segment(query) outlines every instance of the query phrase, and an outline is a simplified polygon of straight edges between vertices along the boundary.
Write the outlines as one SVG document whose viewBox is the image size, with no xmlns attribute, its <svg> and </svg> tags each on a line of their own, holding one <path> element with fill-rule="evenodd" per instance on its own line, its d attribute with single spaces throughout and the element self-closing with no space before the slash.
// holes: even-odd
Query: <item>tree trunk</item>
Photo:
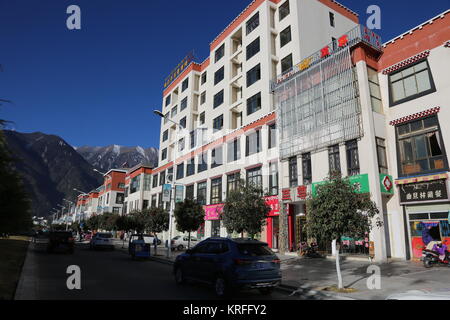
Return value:
<svg viewBox="0 0 450 320">
<path fill-rule="evenodd" d="M 188 237 L 189 237 L 188 240 L 188 249 L 190 249 L 191 234 L 191 233 L 189 230 Z"/>
<path fill-rule="evenodd" d="M 333 240 L 332 243 L 333 251 L 335 251 L 336 255 L 336 268 L 338 280 L 338 288 L 341 289 L 343 288 L 343 284 L 341 272 L 340 267 L 339 254 L 339 250 L 336 246 L 337 240 Z"/>
<path fill-rule="evenodd" d="M 279 251 L 281 255 L 284 255 L 287 250 L 288 252 L 288 235 L 287 228 L 288 230 L 286 208 L 284 203 L 282 203 L 280 207 L 279 224 Z"/>
</svg>

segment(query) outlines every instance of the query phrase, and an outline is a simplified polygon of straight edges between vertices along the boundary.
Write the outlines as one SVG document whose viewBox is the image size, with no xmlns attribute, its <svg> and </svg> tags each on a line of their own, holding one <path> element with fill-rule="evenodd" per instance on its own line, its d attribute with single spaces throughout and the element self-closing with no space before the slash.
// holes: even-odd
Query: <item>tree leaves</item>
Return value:
<svg viewBox="0 0 450 320">
<path fill-rule="evenodd" d="M 204 222 L 205 214 L 203 207 L 195 201 L 188 199 L 186 199 L 182 202 L 177 203 L 175 209 L 174 213 L 176 221 L 177 230 L 181 232 L 192 232 L 197 231 L 203 222 Z"/>
<path fill-rule="evenodd" d="M 230 192 L 226 200 L 221 218 L 226 228 L 229 233 L 235 232 L 239 233 L 246 232 L 253 238 L 257 233 L 261 232 L 262 227 L 265 226 L 267 216 L 270 211 L 270 207 L 266 203 L 262 195 L 264 190 L 254 185 L 246 185 L 245 181 L 240 180 L 238 188 Z"/>
<path fill-rule="evenodd" d="M 343 236 L 356 237 L 361 237 L 372 229 L 372 218 L 377 215 L 379 211 L 374 202 L 370 200 L 370 196 L 366 194 L 358 194 L 355 187 L 349 182 L 347 178 L 343 178 L 338 174 L 332 174 L 328 179 L 327 183 L 318 186 L 316 197 L 308 200 L 307 219 L 307 231 L 310 236 L 315 237 L 322 241 L 330 241 L 334 239 L 339 239 Z"/>
</svg>

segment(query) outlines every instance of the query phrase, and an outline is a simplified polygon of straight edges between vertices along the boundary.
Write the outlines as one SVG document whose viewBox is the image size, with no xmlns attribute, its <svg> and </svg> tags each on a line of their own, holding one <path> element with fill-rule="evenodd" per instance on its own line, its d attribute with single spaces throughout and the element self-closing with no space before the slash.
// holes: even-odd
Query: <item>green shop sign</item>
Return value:
<svg viewBox="0 0 450 320">
<path fill-rule="evenodd" d="M 368 174 L 364 174 L 360 175 L 357 175 L 348 177 L 349 182 L 354 185 L 356 186 L 357 192 L 362 194 L 371 192 L 370 191 Z M 312 193 L 313 197 L 315 197 L 317 193 L 317 187 L 319 186 L 327 183 L 327 181 L 320 181 L 322 182 L 313 183 L 312 186 Z"/>
</svg>

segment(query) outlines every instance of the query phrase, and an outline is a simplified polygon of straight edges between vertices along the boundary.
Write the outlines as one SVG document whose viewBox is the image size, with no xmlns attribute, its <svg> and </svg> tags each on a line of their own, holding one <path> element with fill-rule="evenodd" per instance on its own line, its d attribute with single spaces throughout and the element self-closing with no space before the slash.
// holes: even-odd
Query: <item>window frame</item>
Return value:
<svg viewBox="0 0 450 320">
<path fill-rule="evenodd" d="M 261 80 L 261 66 L 259 62 L 258 64 L 253 67 L 253 68 L 246 72 L 246 86 L 247 88 L 251 86 L 255 83 Z M 257 74 L 254 76 L 250 76 L 254 74 Z"/>
<path fill-rule="evenodd" d="M 247 99 L 246 104 L 246 108 L 247 116 L 248 116 L 262 109 L 262 97 L 261 92 L 259 92 Z M 254 109 L 252 106 L 252 110 L 254 111 L 249 112 L 250 108 L 249 110 L 250 103 L 253 103 L 255 100 L 257 105 Z"/>
<path fill-rule="evenodd" d="M 302 159 L 302 173 L 303 185 L 308 185 L 312 184 L 312 164 L 311 153 L 309 152 L 305 153 L 304 153 L 301 155 Z M 307 168 L 307 170 L 305 170 L 305 165 Z"/>
<path fill-rule="evenodd" d="M 222 44 L 222 45 L 215 50 L 215 63 L 216 63 L 222 59 L 225 55 L 225 43 Z"/>
<path fill-rule="evenodd" d="M 342 170 L 340 162 L 340 148 L 339 144 L 335 144 L 337 145 L 332 145 L 328 147 L 328 155 L 329 173 L 331 173 L 331 160 L 337 164 L 338 164 L 338 168 L 334 170 L 339 172 L 342 173 Z"/>
<path fill-rule="evenodd" d="M 210 198 L 210 204 L 217 204 L 222 202 L 222 177 L 218 177 L 218 178 L 211 179 Z M 213 195 L 216 191 L 217 193 L 213 198 Z M 219 190 L 214 190 L 217 189 Z"/>
<path fill-rule="evenodd" d="M 389 100 L 389 106 L 392 107 L 421 97 L 435 92 L 437 91 L 434 80 L 432 74 L 429 62 L 427 58 L 425 58 L 413 63 L 408 65 L 393 72 L 388 75 Z M 393 91 L 392 87 L 393 81 L 392 83 L 391 77 L 407 69 L 414 67 L 418 64 L 423 63 L 421 62 L 426 62 L 429 79 L 431 88 L 427 90 L 404 98 L 394 102 L 393 99 Z M 406 77 L 407 78 L 418 73 L 414 72 Z M 402 81 L 406 78 L 402 78 L 394 82 Z M 418 72 L 424 72 L 422 70 Z"/>
<path fill-rule="evenodd" d="M 224 66 L 223 66 L 217 70 L 214 74 L 214 85 L 216 85 L 220 83 L 220 82 L 224 80 L 225 70 L 224 71 Z M 219 79 L 218 76 L 221 76 Z"/>
<path fill-rule="evenodd" d="M 246 46 L 246 61 L 247 61 L 253 57 L 261 51 L 261 48 L 260 37 L 258 37 Z M 257 52 L 255 45 L 257 42 Z M 250 50 L 251 48 L 251 52 Z"/>
<path fill-rule="evenodd" d="M 252 32 L 259 27 L 260 23 L 259 11 L 258 11 L 249 19 L 247 20 L 246 25 L 246 36 L 247 36 Z"/>
<path fill-rule="evenodd" d="M 214 95 L 213 104 L 213 109 L 214 109 L 220 106 L 224 103 L 224 89 L 221 90 Z M 217 97 L 218 97 L 221 96 L 221 100 L 218 104 L 216 98 Z"/>
<path fill-rule="evenodd" d="M 359 175 L 360 173 L 360 164 L 359 155 L 358 140 L 356 139 L 352 139 L 354 140 L 349 140 L 345 142 L 346 155 L 347 167 L 347 174 L 348 176 L 352 176 Z M 354 159 L 352 157 L 353 151 L 354 153 L 356 149 L 356 164 L 352 163 Z"/>
<path fill-rule="evenodd" d="M 279 21 L 281 21 L 290 14 L 290 7 L 289 0 L 287 0 L 282 4 L 280 5 L 279 10 L 279 16 L 278 14 Z M 285 7 L 287 3 L 287 12 L 286 14 L 286 9 Z M 282 17 L 282 13 L 284 14 Z"/>
<path fill-rule="evenodd" d="M 284 29 L 284 30 L 280 32 L 280 48 L 282 48 L 293 40 L 292 39 L 291 27 L 289 24 L 289 26 Z M 289 32 L 289 40 L 283 43 L 283 33 L 284 33 L 288 30 Z"/>
</svg>

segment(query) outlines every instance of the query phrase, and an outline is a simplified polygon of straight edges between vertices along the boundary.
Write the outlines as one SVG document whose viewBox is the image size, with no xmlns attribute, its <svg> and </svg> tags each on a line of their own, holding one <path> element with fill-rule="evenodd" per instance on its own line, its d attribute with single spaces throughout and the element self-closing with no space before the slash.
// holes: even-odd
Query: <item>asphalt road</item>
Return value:
<svg viewBox="0 0 450 320">
<path fill-rule="evenodd" d="M 92 251 L 84 244 L 76 244 L 75 254 L 57 253 L 48 254 L 45 250 L 45 244 L 35 244 L 31 243 L 23 273 L 23 277 L 16 293 L 16 299 L 49 300 L 175 300 L 213 300 L 217 299 L 212 288 L 199 284 L 176 285 L 172 273 L 172 266 L 158 262 L 145 260 L 141 261 L 133 261 L 126 252 L 117 249 L 113 251 L 106 250 Z M 276 290 L 271 296 L 263 296 L 256 290 L 247 290 L 233 294 L 233 300 L 259 300 L 263 299 L 286 300 L 297 299 Z M 66 283 L 68 277 L 67 268 L 72 265 L 79 266 L 81 271 L 81 290 L 68 290 Z"/>
</svg>

